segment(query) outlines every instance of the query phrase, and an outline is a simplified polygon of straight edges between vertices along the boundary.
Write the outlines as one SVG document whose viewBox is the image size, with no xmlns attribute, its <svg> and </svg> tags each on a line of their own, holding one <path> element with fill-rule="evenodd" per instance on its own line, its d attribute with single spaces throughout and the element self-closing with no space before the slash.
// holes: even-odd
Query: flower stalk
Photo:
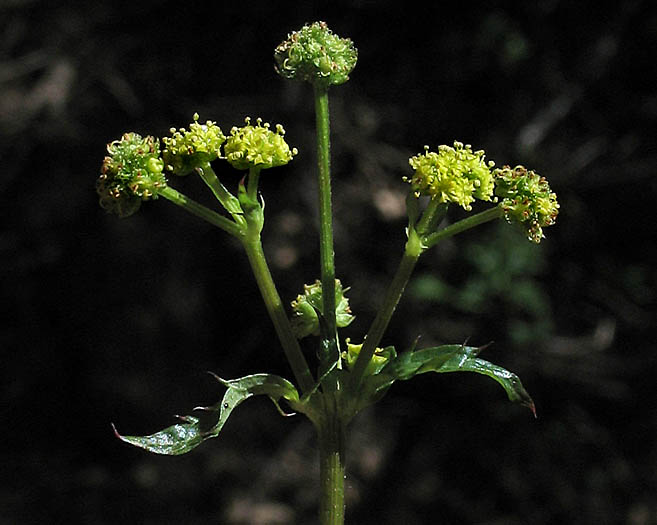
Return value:
<svg viewBox="0 0 657 525">
<path fill-rule="evenodd" d="M 183 208 L 190 213 L 221 229 L 239 239 L 243 238 L 245 234 L 244 228 L 242 226 L 197 202 L 181 193 L 169 186 L 166 186 L 158 191 L 158 195 Z"/>
<path fill-rule="evenodd" d="M 306 360 L 302 352 L 297 339 L 293 332 L 285 310 L 271 275 L 262 247 L 259 230 L 258 232 L 245 235 L 242 242 L 257 283 L 268 312 L 284 350 L 285 355 L 291 367 L 297 382 L 303 392 L 310 392 L 314 386 L 314 381 Z"/>
<path fill-rule="evenodd" d="M 328 89 L 321 86 L 316 85 L 314 90 L 315 102 L 317 144 L 318 178 L 319 223 L 320 227 L 320 257 L 323 306 L 323 313 L 326 321 L 328 336 L 331 340 L 335 340 L 336 336 L 335 291 L 335 273 L 333 229 L 332 216 L 332 198 L 330 164 L 330 123 L 328 93 Z"/>
</svg>

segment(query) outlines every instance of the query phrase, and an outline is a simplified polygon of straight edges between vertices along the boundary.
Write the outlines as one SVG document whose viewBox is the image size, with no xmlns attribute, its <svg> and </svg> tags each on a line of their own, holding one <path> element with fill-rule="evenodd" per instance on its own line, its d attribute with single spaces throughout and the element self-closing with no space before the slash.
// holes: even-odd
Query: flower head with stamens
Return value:
<svg viewBox="0 0 657 525">
<path fill-rule="evenodd" d="M 454 147 L 443 145 L 439 146 L 438 152 L 431 152 L 426 145 L 424 154 L 419 154 L 408 160 L 415 172 L 412 177 L 405 177 L 404 180 L 410 183 L 413 191 L 417 197 L 425 195 L 442 202 L 455 202 L 467 210 L 471 210 L 471 203 L 476 199 L 488 201 L 492 198 L 494 185 L 491 169 L 494 165 L 493 161 L 486 162 L 484 150 L 473 151 L 471 145 L 465 145 L 459 142 L 454 142 Z"/>
<path fill-rule="evenodd" d="M 347 81 L 357 61 L 357 51 L 350 39 L 337 36 L 330 30 L 325 22 L 316 22 L 291 33 L 286 40 L 277 46 L 274 54 L 277 73 L 285 78 L 305 81 L 325 87 L 341 84 Z"/>
<path fill-rule="evenodd" d="M 247 117 L 245 121 L 246 125 L 242 127 L 233 127 L 224 147 L 226 159 L 233 167 L 239 170 L 256 169 L 265 169 L 285 165 L 298 153 L 296 148 L 290 148 L 284 138 L 285 131 L 281 124 L 277 124 L 273 132 L 267 122 L 263 124 L 262 119 L 258 118 L 254 127 L 251 123 L 251 119 Z"/>
<path fill-rule="evenodd" d="M 502 199 L 501 206 L 507 221 L 521 223 L 526 229 L 529 240 L 538 243 L 544 238 L 543 228 L 554 224 L 559 210 L 556 194 L 552 192 L 546 179 L 522 166 L 511 167 L 505 166 L 494 170 L 495 184 L 495 195 Z"/>
<path fill-rule="evenodd" d="M 139 208 L 143 200 L 153 199 L 157 198 L 157 192 L 168 184 L 163 174 L 163 162 L 160 157 L 159 141 L 150 136 L 143 138 L 138 133 L 125 133 L 121 139 L 108 144 L 107 149 L 109 155 L 105 157 L 96 186 L 100 204 L 104 209 L 121 217 L 126 217 L 136 212 Z"/>
<path fill-rule="evenodd" d="M 193 121 L 189 126 L 189 130 L 171 128 L 172 137 L 166 137 L 162 139 L 164 143 L 163 158 L 167 169 L 177 175 L 186 175 L 206 163 L 211 162 L 221 156 L 221 145 L 225 142 L 226 138 L 215 122 L 209 120 L 204 124 L 198 123 L 199 116 L 196 112 L 193 117 Z"/>
</svg>

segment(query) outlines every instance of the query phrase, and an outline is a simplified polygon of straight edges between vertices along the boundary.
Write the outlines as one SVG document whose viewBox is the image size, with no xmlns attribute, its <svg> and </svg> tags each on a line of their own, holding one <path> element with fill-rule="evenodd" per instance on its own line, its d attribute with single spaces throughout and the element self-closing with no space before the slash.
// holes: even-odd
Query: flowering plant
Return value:
<svg viewBox="0 0 657 525">
<path fill-rule="evenodd" d="M 309 82 L 314 90 L 317 135 L 320 277 L 292 302 L 292 315 L 288 315 L 271 275 L 260 239 L 264 224 L 264 199 L 257 189 L 261 171 L 291 163 L 298 150 L 288 145 L 283 127 L 247 118 L 243 127 L 232 127 L 226 136 L 215 122 L 200 123 L 197 113 L 188 128 L 170 129 L 171 135 L 160 140 L 128 132 L 110 145 L 96 186 L 102 208 L 123 218 L 137 212 L 142 202 L 163 197 L 240 240 L 296 382 L 272 374 L 258 373 L 231 380 L 216 378 L 227 390 L 216 404 L 198 409 L 210 414 L 211 424 L 202 424 L 196 415 L 181 416 L 176 424 L 148 436 L 116 435 L 123 441 L 157 454 L 176 455 L 187 453 L 205 441 L 218 436 L 234 408 L 254 395 L 267 395 L 282 414 L 287 407 L 310 418 L 318 433 L 321 484 L 320 515 L 322 524 L 344 523 L 345 437 L 349 423 L 360 410 L 380 400 L 395 382 L 407 380 L 424 373 L 476 372 L 498 381 L 510 399 L 535 411 L 534 404 L 517 375 L 478 357 L 484 347 L 453 344 L 417 349 L 415 343 L 401 353 L 391 346 L 380 348 L 387 326 L 421 255 L 441 241 L 479 225 L 500 218 L 522 225 L 529 240 L 538 244 L 544 236 L 543 228 L 554 224 L 559 205 L 545 178 L 521 166 L 496 168 L 494 162 L 485 160 L 485 152 L 457 142 L 418 154 L 409 160 L 413 173 L 402 178 L 410 185 L 407 198 L 407 239 L 399 266 L 372 325 L 359 343 L 340 339 L 338 331 L 354 320 L 344 287 L 335 274 L 331 203 L 329 87 L 345 83 L 356 64 L 357 52 L 351 40 L 338 37 L 321 21 L 290 34 L 275 50 L 276 71 L 285 78 Z M 207 208 L 170 187 L 165 174 L 182 176 L 196 171 L 223 209 L 222 213 Z M 246 173 L 233 193 L 220 181 L 211 164 L 222 161 Z M 486 209 L 447 226 L 442 225 L 452 203 L 470 212 L 476 199 L 491 205 Z M 317 362 L 314 373 L 299 344 L 300 338 L 317 337 Z"/>
</svg>

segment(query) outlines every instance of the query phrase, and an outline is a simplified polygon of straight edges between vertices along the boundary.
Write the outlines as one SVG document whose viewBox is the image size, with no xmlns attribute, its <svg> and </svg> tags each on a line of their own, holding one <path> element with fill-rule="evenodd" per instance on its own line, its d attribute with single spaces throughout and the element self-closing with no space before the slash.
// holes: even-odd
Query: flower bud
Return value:
<svg viewBox="0 0 657 525">
<path fill-rule="evenodd" d="M 310 335 L 320 336 L 320 331 L 319 320 L 317 316 L 317 311 L 323 312 L 322 289 L 321 281 L 317 280 L 313 285 L 304 285 L 304 293 L 297 296 L 297 298 L 291 303 L 293 312 L 292 317 L 292 327 L 295 335 L 300 339 Z M 348 326 L 355 318 L 351 313 L 348 299 L 343 295 L 348 289 L 343 289 L 340 280 L 336 279 L 335 293 L 336 299 L 336 323 L 337 327 L 342 328 Z"/>
<path fill-rule="evenodd" d="M 536 173 L 520 165 L 513 168 L 505 166 L 494 170 L 495 184 L 495 195 L 502 199 L 501 204 L 506 219 L 510 222 L 517 222 L 523 224 L 527 231 L 528 239 L 538 244 L 544 236 L 542 228 L 555 224 L 559 208 L 556 195 L 551 190 L 547 180 Z"/>
<path fill-rule="evenodd" d="M 364 374 L 365 376 L 377 374 L 387 363 L 395 355 L 393 347 L 381 348 L 377 347 L 372 358 L 365 368 Z M 363 344 L 352 344 L 348 338 L 345 341 L 348 349 L 342 353 L 342 357 L 345 359 L 347 367 L 350 371 L 352 369 L 361 351 Z"/>
<path fill-rule="evenodd" d="M 270 125 L 257 118 L 255 126 L 251 125 L 251 120 L 247 116 L 245 126 L 239 128 L 233 127 L 224 147 L 226 159 L 235 168 L 239 170 L 246 170 L 251 168 L 264 169 L 275 167 L 287 164 L 298 152 L 296 148 L 290 149 L 284 138 L 285 130 L 279 123 L 274 131 L 270 130 Z"/>
<path fill-rule="evenodd" d="M 305 81 L 325 87 L 341 84 L 347 81 L 350 73 L 356 65 L 357 57 L 357 51 L 350 39 L 338 37 L 330 30 L 325 22 L 315 22 L 289 34 L 287 39 L 277 46 L 274 55 L 276 63 L 275 67 L 278 74 L 285 78 Z"/>
<path fill-rule="evenodd" d="M 226 138 L 215 122 L 209 120 L 204 124 L 198 124 L 199 115 L 194 113 L 193 120 L 188 129 L 183 128 L 170 130 L 173 136 L 162 138 L 165 146 L 163 153 L 163 159 L 167 169 L 177 175 L 186 175 L 206 163 L 211 162 L 221 156 L 220 149 Z"/>
<path fill-rule="evenodd" d="M 410 183 L 413 191 L 417 197 L 425 195 L 442 202 L 455 202 L 467 210 L 471 210 L 471 203 L 476 199 L 487 201 L 491 200 L 494 185 L 491 169 L 494 164 L 491 160 L 487 164 L 484 160 L 485 154 L 483 150 L 473 152 L 471 145 L 465 145 L 459 142 L 454 142 L 454 147 L 443 145 L 439 146 L 438 152 L 431 152 L 425 145 L 425 152 L 409 159 L 409 163 L 415 171 L 413 177 L 403 179 Z"/>
<path fill-rule="evenodd" d="M 108 144 L 107 148 L 109 155 L 105 157 L 96 186 L 101 207 L 121 217 L 126 217 L 136 212 L 140 207 L 142 200 L 155 199 L 158 191 L 166 186 L 166 180 L 163 174 L 163 163 L 160 157 L 159 141 L 150 136 L 143 138 L 135 133 L 125 133 L 121 139 Z"/>
</svg>

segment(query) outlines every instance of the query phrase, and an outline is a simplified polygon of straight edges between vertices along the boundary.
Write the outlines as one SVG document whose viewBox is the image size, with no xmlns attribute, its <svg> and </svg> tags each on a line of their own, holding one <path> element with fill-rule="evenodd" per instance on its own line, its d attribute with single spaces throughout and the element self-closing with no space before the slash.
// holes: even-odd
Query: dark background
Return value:
<svg viewBox="0 0 657 525">
<path fill-rule="evenodd" d="M 331 91 L 337 272 L 346 286 L 357 321 L 343 333 L 357 341 L 366 331 L 399 260 L 404 242 L 403 175 L 409 175 L 408 158 L 423 149 L 458 139 L 483 149 L 499 164 L 524 164 L 547 176 L 561 203 L 561 215 L 539 247 L 502 222 L 470 231 L 424 255 L 384 341 L 402 350 L 422 333 L 421 345 L 469 340 L 474 346 L 496 341 L 483 356 L 518 373 L 536 401 L 539 417 L 509 402 L 493 380 L 469 374 L 428 375 L 394 386 L 383 401 L 354 420 L 349 444 L 348 515 L 349 523 L 465 523 L 498 524 L 598 523 L 657 524 L 657 361 L 655 357 L 657 92 L 650 76 L 657 47 L 657 14 L 651 1 L 622 0 L 605 9 L 598 2 L 434 2 L 422 7 L 394 2 L 290 2 L 58 2 L 0 1 L 0 271 L 2 276 L 0 518 L 1 523 L 314 523 L 316 510 L 317 474 L 312 427 L 305 419 L 279 417 L 267 399 L 249 400 L 232 416 L 221 437 L 180 458 L 152 456 L 116 441 L 109 422 L 128 434 L 150 433 L 174 422 L 172 416 L 218 400 L 224 390 L 204 371 L 230 378 L 261 371 L 291 376 L 239 246 L 226 235 L 162 200 L 144 205 L 137 215 L 122 221 L 98 208 L 94 187 L 106 143 L 129 131 L 163 136 L 170 126 L 186 126 L 195 110 L 228 130 L 247 115 L 286 125 L 288 141 L 301 151 L 289 166 L 263 174 L 261 188 L 267 203 L 264 242 L 281 295 L 287 302 L 318 276 L 312 99 L 309 87 L 281 80 L 273 71 L 272 50 L 290 31 L 318 18 L 357 44 L 360 59 L 350 82 Z M 211 204 L 198 178 L 171 180 L 173 187 Z M 219 163 L 220 178 L 233 188 L 240 176 Z"/>
</svg>

